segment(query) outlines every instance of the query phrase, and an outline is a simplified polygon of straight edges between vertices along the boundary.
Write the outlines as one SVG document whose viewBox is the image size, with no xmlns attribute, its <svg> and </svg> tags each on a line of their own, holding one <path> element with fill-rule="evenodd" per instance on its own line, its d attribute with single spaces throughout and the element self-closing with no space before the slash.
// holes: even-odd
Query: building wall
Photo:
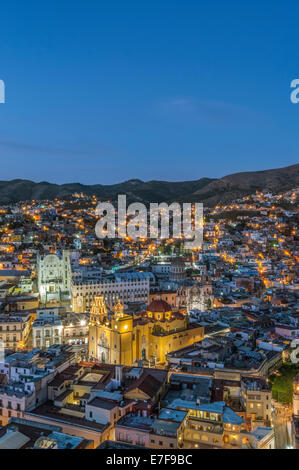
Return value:
<svg viewBox="0 0 299 470">
<path fill-rule="evenodd" d="M 204 446 L 208 445 L 212 447 L 219 448 L 223 448 L 223 439 L 222 434 L 200 431 L 187 427 L 184 431 L 183 436 L 184 447 L 189 448 L 200 448 L 202 444 Z"/>
<path fill-rule="evenodd" d="M 78 425 L 74 425 L 63 422 L 63 416 L 61 420 L 44 417 L 35 415 L 27 412 L 28 413 L 24 413 L 24 418 L 38 422 L 59 426 L 62 428 L 62 432 L 68 434 L 77 436 L 94 442 L 93 447 L 95 448 L 98 446 L 104 441 L 109 439 L 112 432 L 112 426 L 107 427 L 107 429 L 100 431 L 85 427 Z"/>
<path fill-rule="evenodd" d="M 199 327 L 197 328 L 188 329 L 181 331 L 176 332 L 163 336 L 157 336 L 151 333 L 150 336 L 149 351 L 150 355 L 156 355 L 158 363 L 167 363 L 166 354 L 181 348 L 194 344 L 195 342 L 202 341 L 204 337 L 204 327 Z"/>
<path fill-rule="evenodd" d="M 177 437 L 172 437 L 154 434 L 152 432 L 150 435 L 150 440 L 149 447 L 153 449 L 176 449 L 180 446 L 178 446 L 178 441 Z"/>
<path fill-rule="evenodd" d="M 241 392 L 240 397 L 242 406 L 246 411 L 246 416 L 251 419 L 251 423 L 254 428 L 256 424 L 255 421 L 263 420 L 264 421 L 271 421 L 271 414 L 272 416 L 271 407 L 271 402 L 272 396 L 270 390 L 253 390 L 246 386 L 245 382 L 241 381 Z"/>
<path fill-rule="evenodd" d="M 52 346 L 54 344 L 62 344 L 62 338 L 63 328 L 61 323 L 59 324 L 52 324 L 41 325 L 37 326 L 33 325 L 33 348 L 44 348 Z"/>
<path fill-rule="evenodd" d="M 11 417 L 15 417 L 22 418 L 26 408 L 27 409 L 35 403 L 35 395 L 27 396 L 24 393 L 23 396 L 9 395 L 6 393 L 0 393 L 0 426 L 5 426 L 9 421 Z"/>
<path fill-rule="evenodd" d="M 157 293 L 153 293 L 149 295 L 149 303 L 150 303 L 154 300 L 160 299 L 161 300 L 165 301 L 172 306 L 176 306 L 177 292 L 165 292 L 159 293 L 161 292 Z"/>
<path fill-rule="evenodd" d="M 41 302 L 44 304 L 52 300 L 59 301 L 63 300 L 63 296 L 70 296 L 71 288 L 71 270 L 70 257 L 68 251 L 63 251 L 62 257 L 55 254 L 50 254 L 43 257 L 38 256 L 37 261 L 38 286 Z"/>
<path fill-rule="evenodd" d="M 25 346 L 27 340 L 31 329 L 30 317 L 26 318 L 28 319 L 21 318 L 15 321 L 11 320 L 9 321 L 4 320 L 0 321 L 0 341 L 3 341 L 5 348 L 15 350 Z"/>
<path fill-rule="evenodd" d="M 111 410 L 109 410 L 86 404 L 85 414 L 87 419 L 96 421 L 98 423 L 103 424 L 112 423 L 113 421 L 112 417 L 117 407 Z"/>
<path fill-rule="evenodd" d="M 116 423 L 114 430 L 114 439 L 117 441 L 130 443 L 134 445 L 139 445 L 147 447 L 150 447 L 150 435 L 149 431 L 143 431 L 138 429 L 126 427 L 124 426 L 118 426 Z"/>
<path fill-rule="evenodd" d="M 126 364 L 131 365 L 133 362 L 133 351 L 132 347 L 133 341 L 132 317 L 125 318 L 120 322 L 112 322 L 111 328 L 104 325 L 99 326 L 97 325 L 91 325 L 89 332 L 89 356 L 95 358 L 101 362 L 116 364 Z"/>
<path fill-rule="evenodd" d="M 93 304 L 94 297 L 100 295 L 104 297 L 106 304 L 112 307 L 120 300 L 123 304 L 136 301 L 148 303 L 150 284 L 149 279 L 138 279 L 130 282 L 120 281 L 118 282 L 113 280 L 107 281 L 102 281 L 98 282 L 94 281 L 82 283 L 73 283 L 72 288 L 72 308 L 75 313 L 84 313 L 89 312 Z"/>
<path fill-rule="evenodd" d="M 146 359 L 151 359 L 155 356 L 157 363 L 165 363 L 167 353 L 192 344 L 204 338 L 204 328 L 200 327 L 178 331 L 162 336 L 152 333 L 153 327 L 159 324 L 156 322 L 149 322 L 145 324 L 139 324 L 134 328 L 132 324 L 132 318 L 128 316 L 121 321 L 117 322 L 112 321 L 111 327 L 104 325 L 91 325 L 89 335 L 89 356 L 95 358 L 101 362 L 105 362 L 128 365 L 133 365 L 136 361 Z M 182 328 L 182 323 L 177 324 L 178 329 Z"/>
</svg>

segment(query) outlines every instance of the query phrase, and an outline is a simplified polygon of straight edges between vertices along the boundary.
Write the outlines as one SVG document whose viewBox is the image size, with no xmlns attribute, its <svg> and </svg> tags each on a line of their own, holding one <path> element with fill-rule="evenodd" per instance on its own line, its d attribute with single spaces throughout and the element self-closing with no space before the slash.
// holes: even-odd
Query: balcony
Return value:
<svg viewBox="0 0 299 470">
<path fill-rule="evenodd" d="M 132 439 L 118 438 L 115 440 L 118 442 L 130 444 L 133 444 L 133 440 Z M 146 444 L 137 444 L 140 445 L 144 446 Z"/>
<path fill-rule="evenodd" d="M 186 428 L 187 432 L 189 430 L 213 434 L 222 434 L 223 432 L 223 427 L 220 425 L 211 425 L 210 423 L 208 427 L 205 422 L 203 425 L 196 425 L 192 424 L 189 422 L 187 427 Z"/>
</svg>

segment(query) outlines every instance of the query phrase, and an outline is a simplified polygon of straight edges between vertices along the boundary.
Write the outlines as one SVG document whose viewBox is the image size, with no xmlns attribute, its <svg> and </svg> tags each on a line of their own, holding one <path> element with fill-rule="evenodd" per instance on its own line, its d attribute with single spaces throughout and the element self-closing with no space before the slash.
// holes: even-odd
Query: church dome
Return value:
<svg viewBox="0 0 299 470">
<path fill-rule="evenodd" d="M 147 311 L 154 313 L 161 312 L 167 312 L 171 311 L 171 307 L 166 301 L 162 300 L 153 300 L 147 309 Z"/>
</svg>

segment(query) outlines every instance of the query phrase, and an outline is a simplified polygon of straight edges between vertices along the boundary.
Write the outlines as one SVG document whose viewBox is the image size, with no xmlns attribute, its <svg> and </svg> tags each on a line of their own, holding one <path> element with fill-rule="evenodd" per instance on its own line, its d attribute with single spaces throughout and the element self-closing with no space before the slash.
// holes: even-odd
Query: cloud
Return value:
<svg viewBox="0 0 299 470">
<path fill-rule="evenodd" d="M 0 148 L 4 148 L 17 151 L 18 153 L 23 152 L 33 154 L 48 154 L 52 156 L 59 157 L 71 158 L 76 157 L 84 157 L 95 158 L 108 156 L 112 156 L 116 154 L 117 150 L 111 147 L 101 146 L 95 145 L 94 150 L 90 151 L 81 150 L 77 149 L 68 149 L 45 145 L 45 146 L 35 144 L 27 143 L 17 141 L 1 140 L 0 138 Z"/>
<path fill-rule="evenodd" d="M 0 147 L 3 147 L 17 150 L 28 151 L 36 152 L 41 153 L 70 153 L 71 151 L 63 149 L 60 149 L 48 146 L 43 146 L 14 141 L 10 141 L 0 140 Z"/>
<path fill-rule="evenodd" d="M 253 125 L 257 123 L 257 121 L 261 121 L 261 115 L 248 107 L 238 105 L 228 102 L 216 100 L 204 100 L 192 98 L 180 97 L 175 97 L 159 102 L 155 108 L 160 117 L 169 119 L 173 121 L 208 125 L 215 126 L 236 125 L 240 126 L 245 125 Z"/>
</svg>

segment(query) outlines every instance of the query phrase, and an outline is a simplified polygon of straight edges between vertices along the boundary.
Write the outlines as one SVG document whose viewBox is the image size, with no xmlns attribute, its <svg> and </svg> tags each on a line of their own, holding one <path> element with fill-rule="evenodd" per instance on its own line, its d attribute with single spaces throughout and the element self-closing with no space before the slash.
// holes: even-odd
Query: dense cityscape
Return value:
<svg viewBox="0 0 299 470">
<path fill-rule="evenodd" d="M 152 239 L 98 239 L 95 232 L 97 197 L 80 193 L 61 199 L 25 201 L 0 206 L 0 339 L 3 351 L 0 361 L 0 449 L 276 449 L 299 448 L 299 361 L 295 349 L 299 346 L 298 189 L 276 194 L 257 192 L 224 205 L 204 206 L 203 246 L 193 250 L 185 249 L 184 238 Z"/>
</svg>

